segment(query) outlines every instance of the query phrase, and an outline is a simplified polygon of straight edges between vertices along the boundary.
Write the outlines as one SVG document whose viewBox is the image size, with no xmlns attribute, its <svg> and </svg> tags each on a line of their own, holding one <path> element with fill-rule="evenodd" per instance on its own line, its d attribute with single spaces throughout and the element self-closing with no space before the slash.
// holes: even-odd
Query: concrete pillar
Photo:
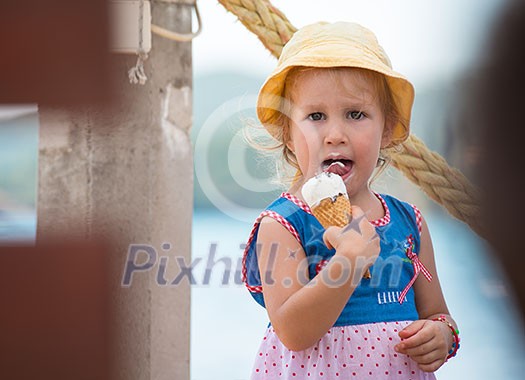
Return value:
<svg viewBox="0 0 525 380">
<path fill-rule="evenodd" d="M 190 137 L 192 103 L 191 42 L 178 43 L 154 36 L 152 49 L 144 68 L 149 79 L 144 86 L 128 84 L 127 70 L 136 63 L 136 56 L 128 55 L 116 56 L 110 71 L 116 87 L 116 100 L 112 105 L 59 109 L 40 107 L 40 136 L 37 241 L 52 235 L 86 237 L 109 237 L 114 243 L 112 258 L 112 281 L 115 296 L 117 336 L 114 378 L 119 380 L 164 379 L 189 380 L 190 287 L 186 279 L 176 285 L 169 285 L 180 271 L 179 262 L 189 263 L 193 198 L 193 167 Z M 152 3 L 153 22 L 179 32 L 189 32 L 191 28 L 192 7 L 187 5 L 160 1 Z M 150 245 L 158 255 L 150 271 L 135 272 L 129 287 L 121 286 L 130 244 Z M 167 265 L 163 278 L 158 279 L 159 262 Z M 142 251 L 136 262 L 145 262 L 147 254 Z"/>
</svg>

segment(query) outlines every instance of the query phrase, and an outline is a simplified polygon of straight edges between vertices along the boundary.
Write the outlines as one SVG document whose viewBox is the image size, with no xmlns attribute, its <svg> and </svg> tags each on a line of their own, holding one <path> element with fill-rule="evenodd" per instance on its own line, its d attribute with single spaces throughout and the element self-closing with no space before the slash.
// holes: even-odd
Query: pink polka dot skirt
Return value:
<svg viewBox="0 0 525 380">
<path fill-rule="evenodd" d="M 395 352 L 394 346 L 401 341 L 397 333 L 412 322 L 405 321 L 401 322 L 384 322 L 354 326 L 332 327 L 316 345 L 306 350 L 295 352 L 288 349 L 281 343 L 272 327 L 268 327 L 256 357 L 251 379 L 369 379 L 435 379 L 434 374 L 421 371 L 415 362 L 407 356 Z"/>
</svg>

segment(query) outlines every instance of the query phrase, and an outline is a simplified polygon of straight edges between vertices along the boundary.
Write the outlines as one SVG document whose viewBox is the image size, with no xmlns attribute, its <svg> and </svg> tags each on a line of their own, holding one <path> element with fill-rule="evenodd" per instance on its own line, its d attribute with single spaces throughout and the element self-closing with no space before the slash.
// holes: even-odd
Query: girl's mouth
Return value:
<svg viewBox="0 0 525 380">
<path fill-rule="evenodd" d="M 323 161 L 321 167 L 322 171 L 337 174 L 341 176 L 345 180 L 347 179 L 351 172 L 353 164 L 353 161 L 346 159 L 328 159 Z"/>
</svg>

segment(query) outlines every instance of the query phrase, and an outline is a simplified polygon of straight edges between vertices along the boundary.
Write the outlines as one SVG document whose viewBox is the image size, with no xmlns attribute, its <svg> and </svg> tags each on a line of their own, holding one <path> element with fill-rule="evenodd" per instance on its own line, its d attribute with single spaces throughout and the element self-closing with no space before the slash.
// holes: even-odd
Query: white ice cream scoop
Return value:
<svg viewBox="0 0 525 380">
<path fill-rule="evenodd" d="M 322 200 L 328 198 L 334 198 L 342 194 L 347 196 L 347 190 L 342 178 L 336 174 L 328 172 L 322 172 L 314 177 L 310 178 L 303 186 L 301 191 L 304 199 L 311 208 L 318 204 Z"/>
</svg>

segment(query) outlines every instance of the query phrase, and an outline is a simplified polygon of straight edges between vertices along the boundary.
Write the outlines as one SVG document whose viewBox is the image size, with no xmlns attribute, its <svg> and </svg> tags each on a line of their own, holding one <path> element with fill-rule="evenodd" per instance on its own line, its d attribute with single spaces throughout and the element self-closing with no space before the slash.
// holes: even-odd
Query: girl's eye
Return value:
<svg viewBox="0 0 525 380">
<path fill-rule="evenodd" d="M 361 111 L 350 111 L 349 113 L 348 111 L 347 117 L 354 120 L 360 120 L 365 117 L 364 113 Z"/>
<path fill-rule="evenodd" d="M 318 121 L 325 120 L 326 118 L 324 114 L 320 112 L 315 112 L 308 115 L 308 118 L 313 121 Z"/>
</svg>

